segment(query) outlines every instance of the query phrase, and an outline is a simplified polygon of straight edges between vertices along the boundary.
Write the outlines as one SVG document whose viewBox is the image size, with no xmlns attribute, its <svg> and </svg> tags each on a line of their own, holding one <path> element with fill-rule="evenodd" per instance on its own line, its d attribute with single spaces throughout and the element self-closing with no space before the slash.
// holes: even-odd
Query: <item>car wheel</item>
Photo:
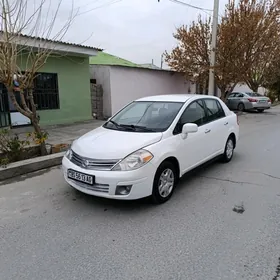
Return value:
<svg viewBox="0 0 280 280">
<path fill-rule="evenodd" d="M 226 143 L 224 152 L 222 157 L 222 161 L 225 163 L 226 163 L 230 162 L 233 156 L 234 152 L 234 140 L 232 136 L 230 136 L 227 141 Z"/>
<path fill-rule="evenodd" d="M 257 111 L 260 113 L 264 112 L 264 109 L 258 109 Z"/>
<path fill-rule="evenodd" d="M 245 107 L 243 103 L 239 103 L 237 109 L 238 107 L 238 111 L 243 112 L 245 109 Z"/>
<path fill-rule="evenodd" d="M 159 167 L 155 175 L 153 186 L 152 199 L 154 203 L 159 204 L 163 203 L 167 201 L 171 198 L 172 195 L 176 185 L 178 176 L 176 170 L 176 169 L 172 163 L 168 161 L 164 161 Z"/>
</svg>

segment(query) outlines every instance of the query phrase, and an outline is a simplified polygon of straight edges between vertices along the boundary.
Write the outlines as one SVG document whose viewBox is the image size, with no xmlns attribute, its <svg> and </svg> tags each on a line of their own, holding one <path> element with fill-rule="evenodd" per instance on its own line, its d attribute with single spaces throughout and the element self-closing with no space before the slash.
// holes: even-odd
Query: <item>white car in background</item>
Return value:
<svg viewBox="0 0 280 280">
<path fill-rule="evenodd" d="M 221 157 L 224 162 L 229 162 L 232 158 L 239 136 L 239 127 L 237 115 L 230 111 L 226 105 L 219 99 L 213 96 L 191 95 L 167 95 L 146 97 L 130 103 L 111 118 L 102 126 L 88 133 L 76 140 L 63 158 L 63 171 L 66 182 L 76 189 L 86 194 L 113 199 L 132 200 L 150 196 L 157 203 L 163 203 L 171 197 L 178 181 L 185 173 L 214 158 Z"/>
<path fill-rule="evenodd" d="M 254 92 L 247 92 L 249 93 L 241 92 L 234 92 L 226 99 L 226 104 L 230 110 L 237 110 L 242 112 L 245 111 L 257 111 L 261 113 L 265 110 L 270 109 L 271 107 L 271 100 L 267 97 Z"/>
</svg>

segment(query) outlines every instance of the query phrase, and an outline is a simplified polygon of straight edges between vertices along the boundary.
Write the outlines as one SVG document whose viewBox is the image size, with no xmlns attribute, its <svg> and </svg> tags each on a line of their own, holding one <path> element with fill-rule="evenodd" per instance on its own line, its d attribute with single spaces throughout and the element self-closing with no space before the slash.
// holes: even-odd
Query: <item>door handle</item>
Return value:
<svg viewBox="0 0 280 280">
<path fill-rule="evenodd" d="M 206 129 L 205 132 L 205 134 L 210 133 L 212 131 L 210 129 Z"/>
<path fill-rule="evenodd" d="M 228 122 L 225 122 L 224 125 L 228 125 Z"/>
</svg>

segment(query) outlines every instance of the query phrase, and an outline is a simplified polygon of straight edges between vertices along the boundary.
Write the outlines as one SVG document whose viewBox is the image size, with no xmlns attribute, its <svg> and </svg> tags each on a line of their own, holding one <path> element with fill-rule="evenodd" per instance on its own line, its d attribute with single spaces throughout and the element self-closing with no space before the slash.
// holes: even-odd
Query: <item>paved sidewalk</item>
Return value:
<svg viewBox="0 0 280 280">
<path fill-rule="evenodd" d="M 66 144 L 70 144 L 74 140 L 86 133 L 102 125 L 105 121 L 101 120 L 89 120 L 91 121 L 86 121 L 84 122 L 65 125 L 44 126 L 41 128 L 45 130 L 49 133 L 49 137 L 46 142 L 53 145 L 62 143 Z M 13 129 L 12 131 L 20 136 L 20 138 L 24 138 L 28 132 L 32 132 L 33 131 L 33 127 L 29 126 L 28 127 L 24 127 Z"/>
</svg>

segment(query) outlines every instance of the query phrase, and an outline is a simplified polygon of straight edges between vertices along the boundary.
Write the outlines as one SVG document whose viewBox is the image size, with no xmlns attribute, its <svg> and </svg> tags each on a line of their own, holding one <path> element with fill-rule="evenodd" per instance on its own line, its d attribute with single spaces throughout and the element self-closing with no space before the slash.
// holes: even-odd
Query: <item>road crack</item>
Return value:
<svg viewBox="0 0 280 280">
<path fill-rule="evenodd" d="M 274 176 L 266 173 L 260 172 L 259 173 L 261 174 L 274 179 L 280 180 L 280 177 Z"/>
<path fill-rule="evenodd" d="M 259 186 L 264 186 L 256 183 L 254 183 L 243 181 L 238 181 L 227 179 L 218 178 L 209 176 L 199 176 L 202 178 L 210 179 L 219 181 L 228 182 L 235 184 L 245 184 Z"/>
<path fill-rule="evenodd" d="M 280 177 L 275 176 L 270 174 L 258 171 L 246 171 L 244 172 L 250 173 L 261 174 L 268 177 L 275 179 L 280 180 Z"/>
</svg>

